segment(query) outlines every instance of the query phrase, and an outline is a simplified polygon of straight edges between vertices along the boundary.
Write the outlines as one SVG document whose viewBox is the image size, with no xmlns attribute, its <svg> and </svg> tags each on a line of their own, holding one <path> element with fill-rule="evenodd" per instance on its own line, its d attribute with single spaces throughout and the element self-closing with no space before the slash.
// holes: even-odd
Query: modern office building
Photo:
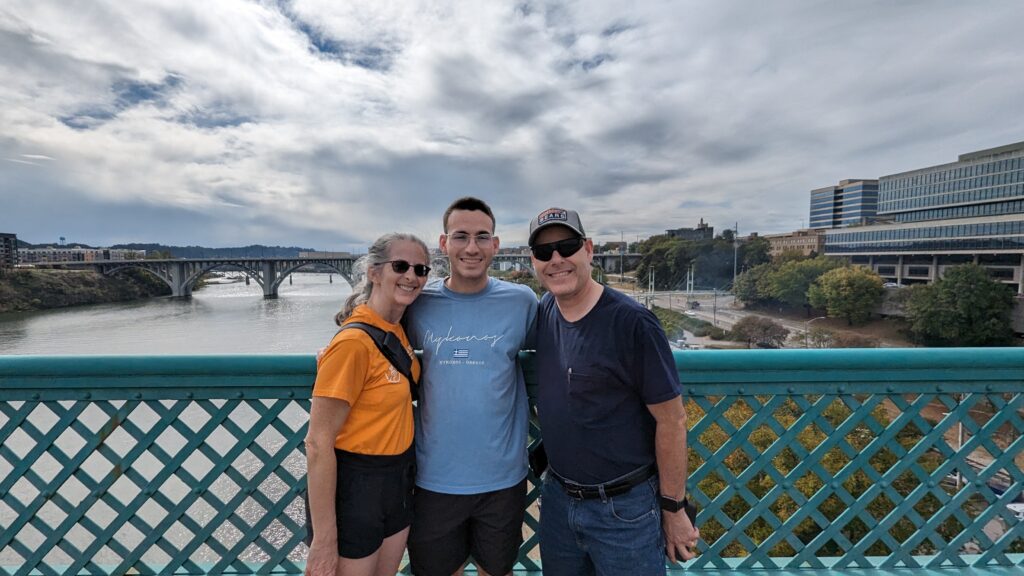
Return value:
<svg viewBox="0 0 1024 576">
<path fill-rule="evenodd" d="M 770 255 L 774 257 L 786 252 L 797 252 L 804 256 L 819 255 L 823 253 L 825 235 L 822 229 L 801 229 L 793 232 L 780 234 L 769 234 L 761 236 L 769 242 L 770 248 Z"/>
<path fill-rule="evenodd" d="M 0 233 L 0 270 L 12 268 L 18 263 L 18 259 L 17 238 L 15 234 L 5 233 Z"/>
<path fill-rule="evenodd" d="M 701 218 L 696 228 L 682 228 L 666 230 L 666 234 L 671 238 L 677 238 L 685 240 L 693 241 L 710 240 L 714 238 L 714 227 L 710 226 Z"/>
<path fill-rule="evenodd" d="M 859 179 L 842 180 L 838 185 L 811 190 L 810 199 L 809 227 L 813 229 L 826 229 L 868 224 L 873 220 L 876 214 L 879 186 L 879 180 Z"/>
<path fill-rule="evenodd" d="M 1014 286 L 1018 294 L 1024 294 L 1024 142 L 960 155 L 956 162 L 881 177 L 879 185 L 877 223 L 852 229 L 826 230 L 825 253 L 831 256 L 848 256 L 853 263 L 868 265 L 886 279 L 901 284 L 930 282 L 940 277 L 946 267 L 972 262 L 987 266 L 993 278 Z"/>
</svg>

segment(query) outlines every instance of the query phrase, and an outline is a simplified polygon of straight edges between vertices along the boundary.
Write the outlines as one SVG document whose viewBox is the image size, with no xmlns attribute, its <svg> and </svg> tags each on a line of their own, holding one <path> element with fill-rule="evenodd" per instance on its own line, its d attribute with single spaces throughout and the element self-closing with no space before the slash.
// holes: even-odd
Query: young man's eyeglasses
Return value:
<svg viewBox="0 0 1024 576">
<path fill-rule="evenodd" d="M 412 267 L 415 276 L 420 277 L 426 277 L 432 269 L 428 266 L 423 264 L 416 264 L 414 265 L 404 260 L 395 260 L 378 263 L 378 265 L 391 264 L 391 268 L 395 273 L 402 274 L 406 273 Z"/>
<path fill-rule="evenodd" d="M 480 234 L 473 236 L 463 233 L 448 234 L 448 241 L 453 245 L 459 247 L 467 246 L 472 239 L 477 245 L 484 245 L 490 242 L 495 237 L 490 234 Z"/>
<path fill-rule="evenodd" d="M 555 251 L 563 258 L 569 258 L 580 250 L 585 243 L 585 239 L 579 236 L 549 243 L 535 245 L 530 248 L 536 260 L 546 262 L 551 260 Z"/>
</svg>

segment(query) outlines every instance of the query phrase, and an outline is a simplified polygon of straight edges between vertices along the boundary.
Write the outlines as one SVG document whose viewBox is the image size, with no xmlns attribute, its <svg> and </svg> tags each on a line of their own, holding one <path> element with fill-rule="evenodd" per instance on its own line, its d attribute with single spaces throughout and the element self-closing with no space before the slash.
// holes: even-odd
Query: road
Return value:
<svg viewBox="0 0 1024 576">
<path fill-rule="evenodd" d="M 650 298 L 656 306 L 679 311 L 688 310 L 688 301 L 696 301 L 700 303 L 699 308 L 690 309 L 694 316 L 727 330 L 744 317 L 753 315 L 768 318 L 782 325 L 790 331 L 791 338 L 785 343 L 784 347 L 795 348 L 802 348 L 803 344 L 800 337 L 817 318 L 812 318 L 807 321 L 793 320 L 788 318 L 773 316 L 762 311 L 750 311 L 739 307 L 733 295 L 725 292 L 699 291 L 688 293 L 680 291 L 654 292 Z M 873 338 L 878 341 L 880 347 L 904 347 L 902 343 Z M 639 302 L 646 303 L 648 298 L 646 293 L 634 293 L 624 290 L 628 294 L 638 298 Z"/>
</svg>

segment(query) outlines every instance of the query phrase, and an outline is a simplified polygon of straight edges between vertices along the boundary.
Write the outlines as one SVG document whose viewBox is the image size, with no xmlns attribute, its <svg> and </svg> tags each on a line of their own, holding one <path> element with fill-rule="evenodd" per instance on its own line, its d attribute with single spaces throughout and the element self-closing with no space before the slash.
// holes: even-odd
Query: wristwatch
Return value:
<svg viewBox="0 0 1024 576">
<path fill-rule="evenodd" d="M 688 507 L 689 503 L 687 497 L 684 496 L 681 500 L 675 500 L 669 497 L 663 495 L 659 495 L 659 503 L 662 510 L 674 513 Z"/>
</svg>

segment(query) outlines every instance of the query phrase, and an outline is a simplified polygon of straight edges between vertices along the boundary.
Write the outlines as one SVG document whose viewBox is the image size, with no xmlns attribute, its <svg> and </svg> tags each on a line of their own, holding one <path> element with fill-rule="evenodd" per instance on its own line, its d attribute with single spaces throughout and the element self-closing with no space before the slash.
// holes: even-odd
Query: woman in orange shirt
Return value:
<svg viewBox="0 0 1024 576">
<path fill-rule="evenodd" d="M 410 382 L 383 356 L 369 335 L 358 329 L 340 330 L 320 357 L 313 394 L 308 435 L 305 442 L 308 465 L 308 511 L 310 522 L 310 548 L 306 571 L 307 576 L 330 576 L 395 575 L 402 558 L 412 517 L 412 494 L 415 478 L 413 438 L 414 430 Z M 409 234 L 388 234 L 378 239 L 356 266 L 365 269 L 365 276 L 336 318 L 336 323 L 362 322 L 396 334 L 413 361 L 412 374 L 418 380 L 420 368 L 404 331 L 399 322 L 407 306 L 420 294 L 428 273 L 429 252 L 424 242 Z"/>
</svg>

